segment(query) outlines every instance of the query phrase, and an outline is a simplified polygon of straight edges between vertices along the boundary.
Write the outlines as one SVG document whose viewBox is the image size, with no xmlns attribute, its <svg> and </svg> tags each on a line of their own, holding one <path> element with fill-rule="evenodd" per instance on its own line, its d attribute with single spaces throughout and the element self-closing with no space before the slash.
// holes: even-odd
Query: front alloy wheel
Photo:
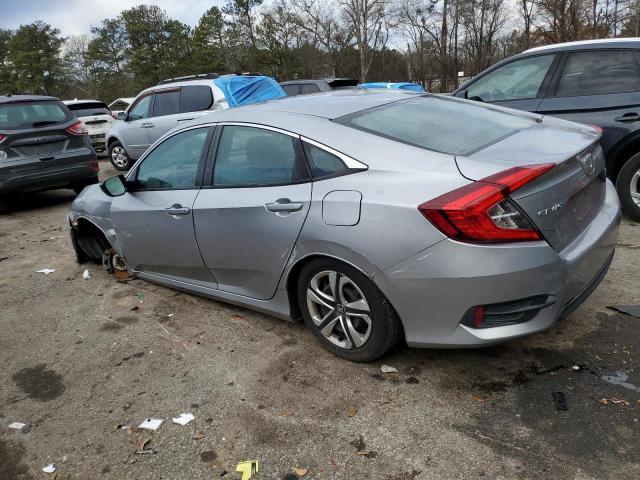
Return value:
<svg viewBox="0 0 640 480">
<path fill-rule="evenodd" d="M 370 279 L 354 267 L 329 258 L 319 258 L 311 261 L 303 267 L 298 278 L 297 296 L 299 308 L 308 327 L 324 347 L 339 356 L 354 361 L 365 362 L 374 360 L 384 354 L 398 342 L 402 335 L 402 329 L 399 319 L 389 302 Z"/>
<path fill-rule="evenodd" d="M 121 171 L 127 171 L 131 166 L 131 160 L 123 146 L 118 142 L 116 142 L 110 146 L 109 151 L 109 157 L 112 164 L 115 168 Z"/>
</svg>

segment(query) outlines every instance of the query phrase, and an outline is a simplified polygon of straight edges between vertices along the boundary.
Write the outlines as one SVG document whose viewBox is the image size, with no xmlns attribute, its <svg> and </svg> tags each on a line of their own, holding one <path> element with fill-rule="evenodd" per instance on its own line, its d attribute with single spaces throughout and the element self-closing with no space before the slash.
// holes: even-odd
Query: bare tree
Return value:
<svg viewBox="0 0 640 480">
<path fill-rule="evenodd" d="M 477 73 L 488 67 L 496 60 L 498 35 L 504 26 L 506 18 L 504 0 L 466 0 L 461 15 L 461 22 L 466 35 L 464 44 L 470 66 L 472 73 Z"/>
<path fill-rule="evenodd" d="M 354 35 L 356 45 L 358 49 L 360 64 L 360 78 L 362 82 L 366 81 L 373 59 L 374 53 L 385 47 L 389 37 L 390 23 L 390 6 L 388 0 L 338 0 L 343 15 Z"/>
</svg>

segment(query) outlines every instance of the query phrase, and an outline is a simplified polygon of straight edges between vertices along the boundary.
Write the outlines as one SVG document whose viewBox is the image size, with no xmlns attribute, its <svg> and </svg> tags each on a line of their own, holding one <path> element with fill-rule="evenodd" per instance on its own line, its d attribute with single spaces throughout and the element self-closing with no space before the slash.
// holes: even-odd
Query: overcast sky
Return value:
<svg viewBox="0 0 640 480">
<path fill-rule="evenodd" d="M 213 5 L 222 5 L 224 0 L 157 0 L 153 1 L 135 0 L 0 0 L 0 28 L 9 29 L 15 29 L 24 24 L 28 24 L 37 20 L 41 20 L 59 29 L 63 36 L 68 36 L 89 33 L 90 25 L 98 25 L 102 19 L 115 17 L 123 10 L 144 3 L 157 5 L 166 11 L 171 18 L 178 20 L 191 26 L 195 25 L 202 14 Z"/>
</svg>

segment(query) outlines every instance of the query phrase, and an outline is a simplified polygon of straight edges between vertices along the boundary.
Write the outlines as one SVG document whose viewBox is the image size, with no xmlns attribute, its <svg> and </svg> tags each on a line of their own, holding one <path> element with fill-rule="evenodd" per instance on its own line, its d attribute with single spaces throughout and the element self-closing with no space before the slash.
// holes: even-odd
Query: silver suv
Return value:
<svg viewBox="0 0 640 480">
<path fill-rule="evenodd" d="M 245 74 L 235 75 L 200 74 L 186 77 L 168 79 L 142 91 L 126 111 L 124 120 L 113 126 L 107 135 L 106 141 L 110 160 L 117 170 L 128 170 L 133 164 L 150 146 L 171 129 L 192 120 L 213 110 L 219 110 L 287 96 L 274 79 L 260 75 Z"/>
</svg>

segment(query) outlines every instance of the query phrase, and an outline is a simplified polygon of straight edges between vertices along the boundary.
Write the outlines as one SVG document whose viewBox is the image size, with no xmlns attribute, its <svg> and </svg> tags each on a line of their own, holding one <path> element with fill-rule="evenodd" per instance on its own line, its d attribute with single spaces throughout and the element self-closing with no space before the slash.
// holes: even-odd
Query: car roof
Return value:
<svg viewBox="0 0 640 480">
<path fill-rule="evenodd" d="M 55 97 L 51 96 L 31 95 L 0 95 L 0 103 L 11 103 L 33 101 L 59 101 L 59 99 Z"/>
<path fill-rule="evenodd" d="M 243 112 L 273 112 L 303 115 L 333 119 L 386 104 L 396 102 L 412 96 L 419 96 L 420 94 L 407 91 L 382 89 L 378 90 L 350 89 L 318 93 L 311 95 L 302 95 L 278 99 L 258 104 L 235 108 L 216 112 L 202 118 L 226 120 L 225 116 L 232 120 L 235 115 L 243 116 Z"/>
<path fill-rule="evenodd" d="M 640 47 L 640 37 L 632 37 L 630 38 L 615 38 L 588 40 L 568 42 L 537 47 L 526 50 L 520 55 L 524 55 L 532 53 L 569 50 L 592 49 L 603 49 Z"/>
</svg>

